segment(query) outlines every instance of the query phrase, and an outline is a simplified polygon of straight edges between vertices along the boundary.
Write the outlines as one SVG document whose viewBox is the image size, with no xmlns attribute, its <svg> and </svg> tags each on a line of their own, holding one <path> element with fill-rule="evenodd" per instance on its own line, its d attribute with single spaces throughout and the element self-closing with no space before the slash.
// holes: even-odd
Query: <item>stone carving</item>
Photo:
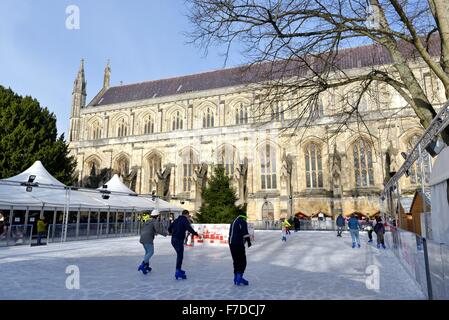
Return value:
<svg viewBox="0 0 449 320">
<path fill-rule="evenodd" d="M 238 166 L 240 167 L 236 169 L 239 174 L 238 176 L 239 190 L 239 199 L 242 204 L 248 203 L 247 202 L 247 194 L 248 196 L 247 187 L 248 166 L 248 160 L 245 156 L 243 163 Z"/>
<path fill-rule="evenodd" d="M 196 188 L 195 189 L 195 205 L 196 209 L 200 209 L 202 202 L 202 192 L 206 186 L 207 178 L 208 164 L 203 162 L 200 166 L 199 168 L 195 169 L 195 177 L 194 179 Z"/>
<path fill-rule="evenodd" d="M 333 186 L 334 196 L 341 196 L 341 194 L 340 189 L 342 185 L 341 176 L 341 168 L 342 170 L 341 163 L 341 157 L 337 150 L 336 145 L 334 145 L 333 159 L 332 166 L 332 178 Z"/>
<path fill-rule="evenodd" d="M 292 180 L 293 164 L 293 160 L 291 155 L 286 155 L 284 154 L 282 161 L 283 175 L 285 176 L 287 188 L 287 192 L 288 196 L 293 196 L 292 193 Z"/>
<path fill-rule="evenodd" d="M 174 165 L 170 163 L 168 163 L 167 165 L 166 163 L 164 170 L 160 169 L 160 172 L 156 170 L 157 180 L 156 184 L 157 186 L 157 195 L 161 198 L 166 201 L 170 201 L 170 182 L 171 172 Z"/>
</svg>

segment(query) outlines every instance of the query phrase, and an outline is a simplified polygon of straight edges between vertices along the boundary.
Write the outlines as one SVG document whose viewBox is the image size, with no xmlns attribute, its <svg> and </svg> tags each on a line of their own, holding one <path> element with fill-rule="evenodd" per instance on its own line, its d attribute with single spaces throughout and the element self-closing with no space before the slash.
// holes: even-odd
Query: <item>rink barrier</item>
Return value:
<svg viewBox="0 0 449 320">
<path fill-rule="evenodd" d="M 390 231 L 385 233 L 385 240 L 388 248 L 392 250 L 394 254 L 409 275 L 420 287 L 428 300 L 449 300 L 449 246 L 432 241 L 414 233 L 393 226 L 389 226 Z"/>
<path fill-rule="evenodd" d="M 13 225 L 10 227 L 5 226 L 4 231 L 0 237 L 0 247 L 12 246 L 23 245 L 29 245 L 32 243 L 33 231 L 33 225 L 29 224 L 27 225 Z"/>
</svg>

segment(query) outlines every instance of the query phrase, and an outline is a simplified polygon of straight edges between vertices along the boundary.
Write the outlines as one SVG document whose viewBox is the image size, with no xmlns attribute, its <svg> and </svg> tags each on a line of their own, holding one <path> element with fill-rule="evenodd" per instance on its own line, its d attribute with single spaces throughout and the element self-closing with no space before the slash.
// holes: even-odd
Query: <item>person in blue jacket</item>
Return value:
<svg viewBox="0 0 449 320">
<path fill-rule="evenodd" d="M 345 219 L 341 213 L 340 213 L 337 218 L 336 220 L 337 230 L 337 237 L 342 237 L 342 232 L 344 231 L 345 223 Z"/>
<path fill-rule="evenodd" d="M 357 243 L 358 248 L 360 248 L 360 244 L 359 235 L 360 226 L 359 221 L 356 215 L 352 215 L 348 222 L 348 225 L 352 240 L 352 248 L 356 248 L 355 247 Z"/>
<path fill-rule="evenodd" d="M 171 243 L 175 250 L 177 254 L 176 267 L 175 277 L 178 281 L 179 278 L 186 279 L 186 275 L 185 271 L 181 269 L 183 260 L 184 246 L 184 240 L 186 236 L 186 231 L 187 231 L 196 236 L 200 236 L 198 234 L 191 226 L 189 219 L 190 214 L 188 210 L 184 210 L 180 216 L 169 226 L 168 231 L 172 236 Z"/>
<path fill-rule="evenodd" d="M 247 248 L 251 247 L 250 235 L 249 235 L 247 223 L 246 221 L 247 217 L 246 215 L 239 215 L 231 224 L 229 231 L 229 245 L 233 261 L 234 273 L 234 284 L 237 285 L 243 284 L 244 285 L 248 285 L 249 283 L 243 276 L 247 265 L 245 247 L 245 241 L 249 247 Z"/>
</svg>

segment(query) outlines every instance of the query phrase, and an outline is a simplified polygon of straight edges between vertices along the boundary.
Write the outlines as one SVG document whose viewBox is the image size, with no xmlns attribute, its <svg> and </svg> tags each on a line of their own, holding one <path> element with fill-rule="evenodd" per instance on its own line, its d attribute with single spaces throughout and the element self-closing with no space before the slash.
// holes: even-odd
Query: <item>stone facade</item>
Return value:
<svg viewBox="0 0 449 320">
<path fill-rule="evenodd" d="M 210 175 L 213 164 L 222 163 L 231 177 L 241 203 L 247 202 L 249 220 L 278 219 L 299 211 L 311 217 L 321 212 L 332 217 L 341 212 L 346 215 L 357 213 L 372 216 L 379 212 L 379 195 L 388 172 L 396 170 L 402 163 L 401 151 L 407 151 L 413 138 L 422 132 L 417 119 L 401 97 L 387 88 L 378 89 L 383 98 L 381 102 L 366 98 L 363 111 L 366 127 L 353 120 L 344 130 L 338 131 L 341 120 L 335 91 L 321 95 L 322 108 L 310 127 L 289 128 L 299 112 L 296 108 L 266 116 L 270 121 L 262 123 L 255 115 L 259 110 L 261 93 L 255 86 L 237 85 L 207 88 L 159 96 L 155 94 L 143 99 L 124 98 L 117 102 L 111 95 L 126 92 L 133 97 L 133 90 L 144 90 L 141 84 L 127 86 L 109 87 L 110 69 L 108 64 L 103 88 L 88 106 L 84 103 L 86 94 L 83 65 L 81 66 L 74 86 L 70 134 L 70 148 L 77 160 L 77 174 L 80 181 L 103 168 L 111 169 L 130 179 L 136 192 L 143 194 L 156 193 L 174 203 L 193 211 L 199 208 L 197 193 L 205 181 L 202 172 Z M 436 99 L 443 100 L 442 87 L 434 77 L 430 77 Z M 416 76 L 424 81 L 428 71 L 416 62 Z M 418 180 L 403 180 L 403 189 L 414 189 Z M 105 99 L 113 99 L 112 103 L 101 103 Z M 349 70 L 356 73 L 364 70 L 360 69 Z M 203 74 L 188 76 L 202 78 Z M 157 82 L 147 82 L 153 87 Z"/>
</svg>

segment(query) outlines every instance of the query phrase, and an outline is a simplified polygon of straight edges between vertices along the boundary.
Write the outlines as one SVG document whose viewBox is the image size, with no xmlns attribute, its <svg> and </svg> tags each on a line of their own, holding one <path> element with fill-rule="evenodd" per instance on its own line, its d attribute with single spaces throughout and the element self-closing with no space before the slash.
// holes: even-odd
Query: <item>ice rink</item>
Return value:
<svg viewBox="0 0 449 320">
<path fill-rule="evenodd" d="M 424 299 L 424 295 L 398 262 L 390 250 L 380 250 L 368 244 L 365 234 L 361 235 L 362 249 L 351 249 L 350 233 L 344 233 L 342 238 L 337 238 L 335 232 L 313 231 L 292 232 L 286 243 L 281 242 L 281 231 L 256 231 L 256 240 L 247 251 L 248 264 L 245 276 L 250 286 L 234 286 L 232 262 L 228 246 L 203 246 L 186 247 L 183 268 L 187 273 L 187 280 L 174 280 L 176 256 L 169 239 L 158 236 L 155 241 L 155 253 L 150 262 L 153 271 L 147 275 L 138 272 L 137 267 L 142 260 L 143 248 L 138 241 L 138 237 L 71 242 L 38 247 L 20 246 L 0 249 L 0 300 L 13 299 L 206 299 L 258 300 L 323 299 Z M 80 272 L 80 289 L 66 289 L 66 267 L 76 265 Z M 367 288 L 367 266 L 379 267 L 380 290 Z"/>
</svg>

